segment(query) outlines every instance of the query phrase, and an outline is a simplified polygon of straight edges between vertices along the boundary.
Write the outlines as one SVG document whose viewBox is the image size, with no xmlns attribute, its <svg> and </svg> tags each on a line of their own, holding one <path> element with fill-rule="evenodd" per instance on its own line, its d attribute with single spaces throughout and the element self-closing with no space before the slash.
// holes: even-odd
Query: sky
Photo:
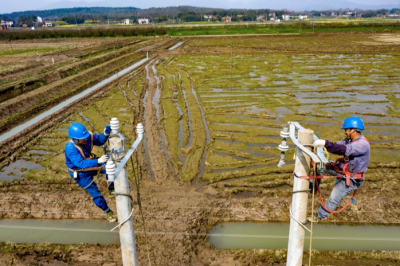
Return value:
<svg viewBox="0 0 400 266">
<path fill-rule="evenodd" d="M 236 0 L 204 0 L 200 1 L 196 0 L 148 0 L 144 1 L 134 0 L 115 0 L 111 1 L 107 0 L 29 0 L 13 0 L 9 1 L 5 0 L 0 6 L 0 14 L 18 11 L 35 10 L 41 10 L 58 8 L 79 7 L 101 6 L 118 7 L 126 7 L 128 6 L 142 8 L 174 6 L 184 5 L 204 7 L 225 8 L 268 9 L 287 9 L 296 11 L 309 10 L 321 10 L 333 8 L 355 8 L 368 9 L 400 7 L 400 0 L 300 0 Z"/>
</svg>

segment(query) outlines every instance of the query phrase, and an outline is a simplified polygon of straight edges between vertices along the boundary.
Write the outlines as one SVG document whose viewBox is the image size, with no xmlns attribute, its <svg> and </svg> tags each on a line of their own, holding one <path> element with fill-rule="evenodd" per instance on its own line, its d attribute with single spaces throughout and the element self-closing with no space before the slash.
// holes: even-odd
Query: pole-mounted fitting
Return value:
<svg viewBox="0 0 400 266">
<path fill-rule="evenodd" d="M 282 132 L 281 130 L 280 135 L 283 139 L 282 138 L 282 142 L 278 147 L 278 148 L 281 152 L 281 155 L 280 160 L 277 166 L 280 167 L 285 164 L 284 157 L 285 159 L 285 151 L 286 153 L 289 149 L 289 147 L 287 144 L 286 138 L 290 137 L 289 136 L 289 128 L 288 126 L 284 126 Z"/>
<path fill-rule="evenodd" d="M 144 130 L 144 128 L 142 124 L 140 123 L 137 124 L 137 129 L 136 129 L 138 136 L 138 138 L 141 138 L 139 139 L 143 138 Z"/>
<path fill-rule="evenodd" d="M 108 187 L 113 181 L 114 183 L 115 177 L 115 170 L 116 172 L 115 164 L 110 158 L 107 162 L 105 167 L 106 169 L 106 173 L 108 177 L 108 181 L 107 179 Z"/>
<path fill-rule="evenodd" d="M 111 129 L 112 131 L 109 138 L 108 139 L 108 145 L 110 149 L 111 155 L 114 160 L 118 160 L 122 159 L 125 155 L 125 139 L 123 135 L 119 132 L 119 122 L 117 118 L 112 118 L 110 122 Z"/>
</svg>

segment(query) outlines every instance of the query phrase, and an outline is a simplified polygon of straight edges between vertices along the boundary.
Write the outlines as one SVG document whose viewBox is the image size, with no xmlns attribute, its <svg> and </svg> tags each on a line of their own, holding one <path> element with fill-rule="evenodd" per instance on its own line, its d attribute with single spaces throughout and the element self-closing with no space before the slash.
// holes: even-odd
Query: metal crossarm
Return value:
<svg viewBox="0 0 400 266">
<path fill-rule="evenodd" d="M 317 155 L 312 152 L 300 143 L 295 136 L 296 127 L 296 123 L 299 124 L 296 122 L 288 122 L 290 126 L 290 130 L 289 135 L 292 141 L 298 148 L 309 156 L 310 156 L 313 161 L 318 164 L 321 164 L 321 161 Z"/>
</svg>

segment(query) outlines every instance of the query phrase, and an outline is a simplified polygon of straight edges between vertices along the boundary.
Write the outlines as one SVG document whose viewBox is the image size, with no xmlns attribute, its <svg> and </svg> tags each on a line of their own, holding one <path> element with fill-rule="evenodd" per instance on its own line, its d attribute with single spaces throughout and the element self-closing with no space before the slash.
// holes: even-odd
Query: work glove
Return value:
<svg viewBox="0 0 400 266">
<path fill-rule="evenodd" d="M 326 141 L 321 139 L 317 139 L 319 140 L 315 140 L 313 144 L 315 149 L 318 147 L 325 147 L 325 145 Z"/>
<path fill-rule="evenodd" d="M 98 164 L 101 164 L 107 162 L 109 158 L 108 154 L 106 154 L 102 156 L 98 159 Z"/>
<path fill-rule="evenodd" d="M 109 125 L 107 125 L 104 130 L 104 135 L 107 136 L 111 133 L 111 126 Z"/>
</svg>

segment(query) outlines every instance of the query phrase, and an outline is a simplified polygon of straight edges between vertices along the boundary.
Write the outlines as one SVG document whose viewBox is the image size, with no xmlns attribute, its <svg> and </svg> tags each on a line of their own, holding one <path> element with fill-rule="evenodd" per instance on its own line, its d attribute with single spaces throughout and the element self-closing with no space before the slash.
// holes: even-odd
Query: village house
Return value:
<svg viewBox="0 0 400 266">
<path fill-rule="evenodd" d="M 4 20 L 1 20 L 1 30 L 6 30 L 7 28 L 7 26 Z"/>
<path fill-rule="evenodd" d="M 45 19 L 45 23 L 44 26 L 47 27 L 53 27 L 52 20 L 50 19 Z"/>
<path fill-rule="evenodd" d="M 225 18 L 225 22 L 232 22 L 232 20 L 231 16 L 226 16 Z"/>
<path fill-rule="evenodd" d="M 147 18 L 139 18 L 138 20 L 138 24 L 149 24 L 149 19 Z"/>
<path fill-rule="evenodd" d="M 270 18 L 274 18 L 275 20 L 276 17 L 276 13 L 273 11 L 272 11 L 268 13 L 270 14 L 268 15 L 270 19 L 270 20 L 274 20 Z"/>
<path fill-rule="evenodd" d="M 126 25 L 127 25 L 131 24 L 131 20 L 128 18 L 127 18 L 123 20 L 123 24 Z"/>
<path fill-rule="evenodd" d="M 299 16 L 299 20 L 303 20 L 308 18 L 306 14 L 300 14 Z"/>
<path fill-rule="evenodd" d="M 209 21 L 214 17 L 210 14 L 205 14 L 204 17 L 204 19 Z"/>
<path fill-rule="evenodd" d="M 13 27 L 14 25 L 14 21 L 12 20 L 2 19 L 1 22 L 1 29 L 4 30 L 8 29 L 9 27 Z"/>
<path fill-rule="evenodd" d="M 258 15 L 256 19 L 258 21 L 264 21 L 265 19 L 265 15 L 261 14 L 262 15 Z"/>
<path fill-rule="evenodd" d="M 291 14 L 283 14 L 282 17 L 283 20 L 289 20 L 294 19 L 294 16 Z"/>
</svg>

